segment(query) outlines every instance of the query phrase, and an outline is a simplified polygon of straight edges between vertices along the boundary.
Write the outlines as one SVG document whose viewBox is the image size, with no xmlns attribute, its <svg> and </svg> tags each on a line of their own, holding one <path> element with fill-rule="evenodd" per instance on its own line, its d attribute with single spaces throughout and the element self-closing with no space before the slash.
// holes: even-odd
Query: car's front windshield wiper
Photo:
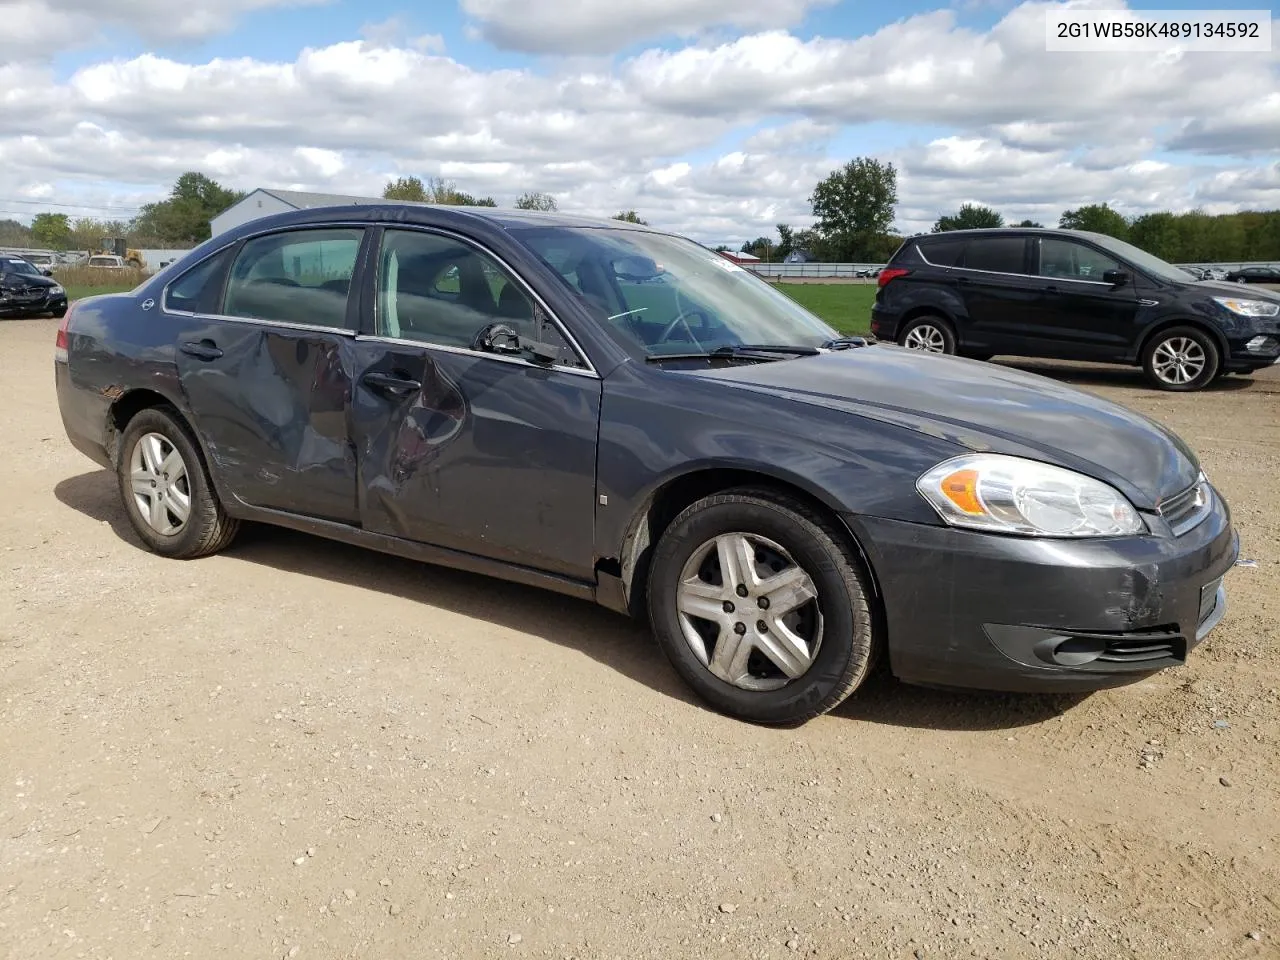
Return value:
<svg viewBox="0 0 1280 960">
<path fill-rule="evenodd" d="M 646 362 L 657 363 L 674 360 L 706 359 L 710 360 L 723 359 L 771 360 L 782 359 L 781 355 L 810 356 L 818 354 L 822 351 L 815 347 L 804 345 L 761 344 L 739 344 L 735 345 L 725 345 L 708 352 L 697 352 L 662 354 L 653 354 L 646 357 Z"/>
</svg>

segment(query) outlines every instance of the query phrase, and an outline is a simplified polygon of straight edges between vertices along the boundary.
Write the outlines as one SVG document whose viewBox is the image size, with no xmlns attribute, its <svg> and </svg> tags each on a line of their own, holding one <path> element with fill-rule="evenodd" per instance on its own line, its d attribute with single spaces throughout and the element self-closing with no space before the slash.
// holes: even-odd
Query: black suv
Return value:
<svg viewBox="0 0 1280 960">
<path fill-rule="evenodd" d="M 50 314 L 57 318 L 63 317 L 67 311 L 68 303 L 65 289 L 52 278 L 49 271 L 42 271 L 21 257 L 0 254 L 0 317 L 18 317 Z"/>
<path fill-rule="evenodd" d="M 1280 360 L 1280 292 L 1256 289 L 1243 293 L 1237 284 L 1202 280 L 1134 246 L 1105 235 L 1073 230 L 1004 228 L 944 232 L 907 238 L 881 273 L 872 318 L 872 334 L 911 349 L 956 354 L 982 360 L 1001 354 L 1141 365 L 1154 385 L 1165 390 L 1196 391 L 1227 372 L 1249 373 Z"/>
</svg>

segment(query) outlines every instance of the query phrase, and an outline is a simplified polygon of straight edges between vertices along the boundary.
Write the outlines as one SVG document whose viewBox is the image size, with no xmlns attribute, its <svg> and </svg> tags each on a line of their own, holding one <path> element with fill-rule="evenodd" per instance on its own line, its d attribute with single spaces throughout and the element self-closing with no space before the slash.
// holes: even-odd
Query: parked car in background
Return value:
<svg viewBox="0 0 1280 960">
<path fill-rule="evenodd" d="M 86 262 L 86 266 L 90 268 L 101 269 L 124 270 L 127 265 L 123 257 L 112 255 L 95 255 L 89 257 Z"/>
<path fill-rule="evenodd" d="M 1280 294 L 1261 290 L 1243 296 L 1236 285 L 1202 280 L 1130 244 L 1099 234 L 1061 229 L 995 228 L 938 233 L 907 238 L 882 272 L 872 314 L 872 333 L 915 350 L 988 359 L 996 354 L 1141 365 L 1151 385 L 1178 392 L 1201 389 L 1226 372 L 1250 373 L 1280 360 Z"/>
<path fill-rule="evenodd" d="M 1229 510 L 1184 442 L 1145 416 L 1041 376 L 844 337 L 752 272 L 689 240 L 637 225 L 543 213 L 387 203 L 295 211 L 249 222 L 210 240 L 131 292 L 79 300 L 56 334 L 55 381 L 62 421 L 73 446 L 115 474 L 125 513 L 147 549 L 172 558 L 197 558 L 227 547 L 242 521 L 263 521 L 378 550 L 532 584 L 647 619 L 676 671 L 710 704 L 740 718 L 769 723 L 797 722 L 829 710 L 861 686 L 878 660 L 906 682 L 1019 691 L 1087 690 L 1127 683 L 1182 663 L 1225 613 L 1223 579 L 1239 552 Z"/>
<path fill-rule="evenodd" d="M 0 317 L 28 317 L 49 314 L 59 318 L 64 317 L 68 306 L 66 292 L 62 286 L 24 258 L 0 255 Z"/>
<path fill-rule="evenodd" d="M 1225 275 L 1224 279 L 1229 282 L 1244 284 L 1251 283 L 1280 284 L 1280 267 L 1266 266 L 1250 266 L 1231 271 Z"/>
<path fill-rule="evenodd" d="M 44 276 L 49 277 L 53 275 L 52 269 L 60 265 L 55 254 L 49 253 L 30 253 L 21 257 L 33 266 L 37 268 Z"/>
</svg>

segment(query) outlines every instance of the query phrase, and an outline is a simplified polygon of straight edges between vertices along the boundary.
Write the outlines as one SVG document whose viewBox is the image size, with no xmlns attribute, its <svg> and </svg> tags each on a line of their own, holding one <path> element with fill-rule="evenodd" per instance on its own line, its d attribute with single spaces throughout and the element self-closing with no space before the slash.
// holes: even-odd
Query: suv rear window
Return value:
<svg viewBox="0 0 1280 960">
<path fill-rule="evenodd" d="M 922 240 L 918 242 L 920 250 L 926 260 L 933 265 L 951 267 L 958 263 L 968 242 L 967 238 L 954 238 Z"/>
<path fill-rule="evenodd" d="M 1022 237 L 995 237 L 971 240 L 966 249 L 963 264 L 966 268 L 991 272 L 1021 274 L 1026 272 L 1025 262 L 1026 240 Z"/>
</svg>

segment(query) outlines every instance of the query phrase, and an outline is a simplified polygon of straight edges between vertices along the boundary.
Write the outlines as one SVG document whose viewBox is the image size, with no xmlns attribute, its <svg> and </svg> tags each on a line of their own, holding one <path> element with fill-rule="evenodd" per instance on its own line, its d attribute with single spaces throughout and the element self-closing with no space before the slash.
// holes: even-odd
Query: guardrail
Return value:
<svg viewBox="0 0 1280 960">
<path fill-rule="evenodd" d="M 885 264 L 869 263 L 827 263 L 815 262 L 787 264 L 783 263 L 752 263 L 741 265 L 763 277 L 787 279 L 820 278 L 827 279 L 864 277 L 884 268 Z M 1280 266 L 1280 261 L 1254 261 L 1250 262 L 1200 262 L 1175 264 L 1180 267 L 1195 267 L 1201 269 L 1218 269 L 1228 272 L 1244 267 L 1263 266 Z"/>
<path fill-rule="evenodd" d="M 751 263 L 742 265 L 763 277 L 792 278 L 855 278 L 883 268 L 884 264 L 866 263 L 828 263 L 811 262 L 807 263 Z"/>
</svg>

